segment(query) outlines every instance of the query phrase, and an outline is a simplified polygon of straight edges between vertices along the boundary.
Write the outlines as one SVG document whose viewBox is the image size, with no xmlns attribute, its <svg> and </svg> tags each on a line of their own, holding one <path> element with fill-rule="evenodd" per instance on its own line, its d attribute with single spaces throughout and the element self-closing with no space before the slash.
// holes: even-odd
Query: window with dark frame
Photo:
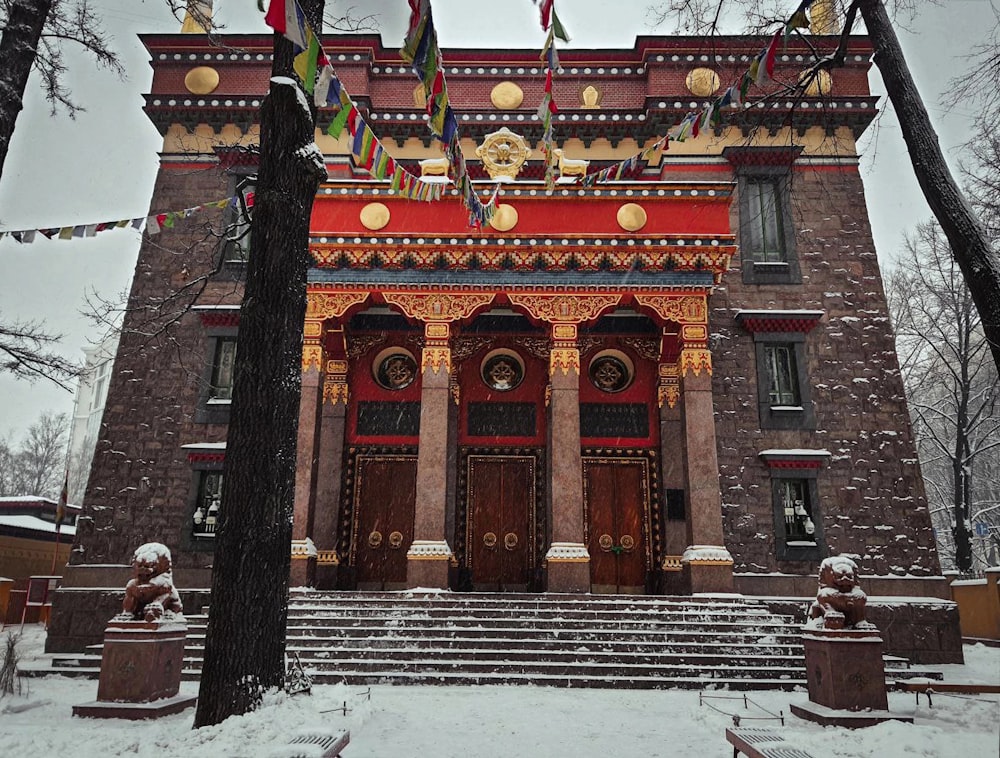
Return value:
<svg viewBox="0 0 1000 758">
<path fill-rule="evenodd" d="M 801 397 L 799 389 L 799 380 L 794 343 L 768 343 L 763 345 L 763 352 L 765 359 L 767 375 L 769 380 L 768 393 L 769 402 L 772 408 L 801 408 Z"/>
<path fill-rule="evenodd" d="M 779 504 L 784 518 L 784 544 L 788 547 L 813 547 L 817 545 L 816 531 L 810 494 L 809 480 L 804 479 L 777 479 Z"/>
<path fill-rule="evenodd" d="M 198 488 L 195 507 L 192 517 L 192 536 L 196 538 L 214 537 L 216 532 L 219 509 L 221 505 L 223 475 L 221 471 L 206 471 L 198 471 Z"/>
<path fill-rule="evenodd" d="M 752 176 L 746 179 L 744 190 L 747 194 L 747 205 L 749 217 L 744 226 L 745 236 L 740 239 L 742 247 L 756 263 L 781 263 L 787 260 L 783 215 L 783 206 L 779 182 L 777 178 Z"/>
<path fill-rule="evenodd" d="M 231 402 L 232 397 L 235 359 L 237 342 L 236 337 L 220 337 L 216 339 L 208 397 L 207 403 Z"/>
</svg>

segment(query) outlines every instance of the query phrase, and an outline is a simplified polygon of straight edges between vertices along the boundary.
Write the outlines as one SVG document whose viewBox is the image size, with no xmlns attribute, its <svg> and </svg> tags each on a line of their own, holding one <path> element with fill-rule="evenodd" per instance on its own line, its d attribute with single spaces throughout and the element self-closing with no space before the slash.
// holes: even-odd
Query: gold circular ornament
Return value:
<svg viewBox="0 0 1000 758">
<path fill-rule="evenodd" d="M 617 213 L 617 221 L 621 228 L 627 231 L 638 231 L 644 227 L 647 221 L 647 215 L 644 209 L 639 205 L 635 203 L 628 203 L 621 206 Z"/>
<path fill-rule="evenodd" d="M 483 542 L 486 547 L 491 549 L 496 547 L 498 540 L 498 538 L 496 534 L 492 532 L 486 532 L 483 537 Z"/>
<path fill-rule="evenodd" d="M 518 538 L 515 533 L 509 532 L 504 537 L 504 545 L 505 549 L 509 551 L 513 551 L 517 547 L 518 543 Z"/>
<path fill-rule="evenodd" d="M 207 66 L 200 66 L 190 70 L 185 76 L 184 83 L 187 90 L 193 94 L 200 95 L 206 95 L 215 91 L 219 84 L 220 78 L 218 71 L 211 67 Z"/>
<path fill-rule="evenodd" d="M 818 70 L 805 87 L 805 95 L 812 97 L 818 97 L 830 95 L 832 91 L 832 76 L 827 70 Z M 799 79 L 800 83 L 804 82 L 809 76 L 806 71 L 801 73 Z"/>
<path fill-rule="evenodd" d="M 381 545 L 383 538 L 382 534 L 376 530 L 370 533 L 368 537 L 368 542 L 369 546 L 373 548 L 377 548 Z"/>
<path fill-rule="evenodd" d="M 393 549 L 398 549 L 402 546 L 403 540 L 403 536 L 401 532 L 397 531 L 390 532 L 390 534 L 388 539 L 389 547 Z"/>
<path fill-rule="evenodd" d="M 485 169 L 492 179 L 502 178 L 508 180 L 514 180 L 532 152 L 524 138 L 512 132 L 505 126 L 485 136 L 482 143 L 475 152 L 482 162 Z"/>
<path fill-rule="evenodd" d="M 504 110 L 510 110 L 518 108 L 522 104 L 524 95 L 522 89 L 515 83 L 509 81 L 505 81 L 496 85 L 492 90 L 490 96 L 491 102 L 497 109 Z"/>
<path fill-rule="evenodd" d="M 635 545 L 635 539 L 630 535 L 622 535 L 620 542 L 621 546 L 624 550 L 629 551 L 633 549 Z"/>
<path fill-rule="evenodd" d="M 686 81 L 686 85 L 690 92 L 695 95 L 701 97 L 706 97 L 715 93 L 720 88 L 720 80 L 717 74 L 713 70 L 706 68 L 695 68 L 687 74 Z"/>
<path fill-rule="evenodd" d="M 363 226 L 370 230 L 379 230 L 385 227 L 388 223 L 390 219 L 390 212 L 387 206 L 382 203 L 375 202 L 365 205 L 358 216 Z"/>
<path fill-rule="evenodd" d="M 600 547 L 603 551 L 610 551 L 614 544 L 612 536 L 609 534 L 602 534 L 599 538 L 598 543 Z"/>
<path fill-rule="evenodd" d="M 510 204 L 499 204 L 494 214 L 489 223 L 492 227 L 498 231 L 505 232 L 514 228 L 518 221 L 518 214 L 516 209 Z"/>
</svg>

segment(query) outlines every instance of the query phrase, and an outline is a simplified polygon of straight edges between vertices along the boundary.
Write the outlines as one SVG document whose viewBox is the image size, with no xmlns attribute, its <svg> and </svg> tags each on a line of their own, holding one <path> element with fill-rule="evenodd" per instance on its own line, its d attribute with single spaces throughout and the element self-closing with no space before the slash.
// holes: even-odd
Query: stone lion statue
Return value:
<svg viewBox="0 0 1000 758">
<path fill-rule="evenodd" d="M 131 620 L 143 620 L 150 622 L 165 618 L 171 618 L 182 613 L 183 609 L 179 595 L 172 582 L 170 550 L 164 545 L 156 542 L 144 544 L 135 550 L 132 560 L 133 577 L 126 586 L 122 612 L 119 617 Z"/>
<path fill-rule="evenodd" d="M 854 561 L 845 556 L 834 556 L 823 559 L 819 571 L 819 587 L 816 600 L 810 607 L 810 626 L 815 628 L 836 629 L 872 629 L 875 627 L 865 620 L 866 594 L 858 587 L 857 574 L 858 569 Z"/>
</svg>

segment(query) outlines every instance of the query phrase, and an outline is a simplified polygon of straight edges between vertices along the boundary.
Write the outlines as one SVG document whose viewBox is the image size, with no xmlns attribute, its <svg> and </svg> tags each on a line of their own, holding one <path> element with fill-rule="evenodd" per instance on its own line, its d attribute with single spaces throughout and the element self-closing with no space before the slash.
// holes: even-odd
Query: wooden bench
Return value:
<svg viewBox="0 0 1000 758">
<path fill-rule="evenodd" d="M 926 695 L 929 707 L 933 707 L 931 695 L 947 693 L 968 695 L 990 693 L 1000 693 L 1000 684 L 955 683 L 951 682 L 933 681 L 915 682 L 911 680 L 896 680 L 893 684 L 894 690 L 914 693 L 918 705 L 920 693 Z"/>
<path fill-rule="evenodd" d="M 733 758 L 737 758 L 741 752 L 749 758 L 813 758 L 809 753 L 784 741 L 781 732 L 762 728 L 726 728 L 726 740 L 733 745 Z"/>
<path fill-rule="evenodd" d="M 287 745 L 276 747 L 266 754 L 268 758 L 338 758 L 350 740 L 350 733 L 346 731 L 338 731 L 318 729 L 310 729 L 300 731 L 294 734 Z"/>
</svg>

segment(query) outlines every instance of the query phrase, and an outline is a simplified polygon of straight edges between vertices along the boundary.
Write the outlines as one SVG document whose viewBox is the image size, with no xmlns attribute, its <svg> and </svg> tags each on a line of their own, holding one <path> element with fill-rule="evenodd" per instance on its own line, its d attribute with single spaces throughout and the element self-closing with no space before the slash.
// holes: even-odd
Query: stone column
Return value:
<svg viewBox="0 0 1000 758">
<path fill-rule="evenodd" d="M 679 363 L 682 421 L 684 433 L 685 466 L 687 474 L 687 510 L 688 546 L 682 557 L 682 566 L 686 582 L 692 592 L 733 592 L 733 559 L 724 545 L 712 386 L 712 356 L 707 348 L 708 331 L 705 325 L 684 325 L 681 332 L 682 344 Z"/>
<path fill-rule="evenodd" d="M 551 544 L 546 556 L 548 571 L 548 590 L 554 592 L 585 592 L 590 590 L 589 554 L 584 541 L 584 519 L 579 394 L 580 370 L 580 354 L 577 344 L 577 325 L 556 323 L 552 327 L 553 345 L 550 356 L 549 377 L 551 390 L 549 408 L 550 423 L 548 433 L 551 464 Z"/>
<path fill-rule="evenodd" d="M 447 489 L 448 423 L 449 415 L 451 352 L 448 343 L 450 328 L 449 323 L 427 322 L 425 326 L 425 346 L 422 351 L 421 370 L 421 403 L 415 503 L 414 539 L 407 553 L 407 587 L 448 588 L 448 568 L 452 553 L 445 536 Z"/>
<path fill-rule="evenodd" d="M 321 420 L 318 438 L 318 462 L 316 474 L 313 536 L 317 552 L 315 586 L 319 589 L 334 589 L 337 585 L 337 576 L 340 556 L 337 551 L 339 535 L 339 523 L 341 488 L 348 394 L 348 364 L 345 354 L 330 350 L 338 356 L 327 360 L 320 415 Z M 328 335 L 328 341 L 343 345 L 343 329 L 335 329 L 334 341 Z"/>
<path fill-rule="evenodd" d="M 321 421 L 320 416 L 322 377 L 322 370 L 324 362 L 323 333 L 323 320 L 307 318 L 304 325 L 304 340 L 302 358 L 301 392 L 299 416 L 292 538 L 292 557 L 290 583 L 291 587 L 312 585 L 315 573 L 316 549 L 311 538 L 313 529 L 315 477 L 318 459 L 318 439 Z"/>
<path fill-rule="evenodd" d="M 687 487 L 682 441 L 685 435 L 681 417 L 679 369 L 676 360 L 669 362 L 659 364 L 657 398 L 659 410 L 661 480 L 661 491 L 663 498 L 661 524 L 663 541 L 662 556 L 658 556 L 661 575 L 660 589 L 663 594 L 681 594 L 686 591 L 681 570 L 680 558 L 687 544 L 686 523 L 678 520 L 672 521 L 667 520 L 666 490 L 686 491 Z"/>
</svg>

